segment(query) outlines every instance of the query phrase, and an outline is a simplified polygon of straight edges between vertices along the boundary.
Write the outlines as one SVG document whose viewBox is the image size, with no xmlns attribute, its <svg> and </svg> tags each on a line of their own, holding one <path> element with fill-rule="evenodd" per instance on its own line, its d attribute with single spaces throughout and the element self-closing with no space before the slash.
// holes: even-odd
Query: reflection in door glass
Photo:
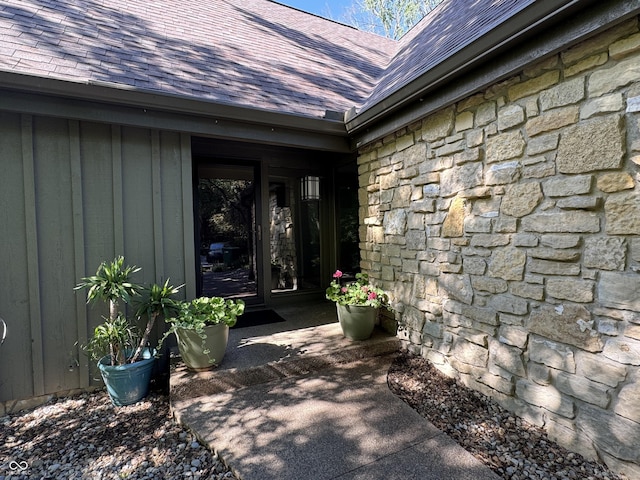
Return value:
<svg viewBox="0 0 640 480">
<path fill-rule="evenodd" d="M 318 197 L 303 199 L 301 195 L 301 184 L 297 178 L 285 178 L 279 179 L 271 178 L 269 186 L 269 196 L 271 283 L 271 292 L 284 292 L 320 287 L 320 201 Z"/>
<path fill-rule="evenodd" d="M 256 256 L 254 228 L 255 220 L 254 182 L 250 180 L 215 178 L 200 178 L 199 183 L 199 199 L 202 283 L 202 294 L 206 296 L 237 297 L 256 295 Z"/>
<path fill-rule="evenodd" d="M 320 246 L 320 209 L 319 200 L 308 200 L 301 202 L 300 228 L 301 236 L 301 250 L 300 259 L 302 274 L 302 288 L 319 288 L 321 283 L 320 274 L 321 269 Z"/>
<path fill-rule="evenodd" d="M 338 269 L 347 275 L 352 276 L 360 271 L 359 225 L 358 178 L 357 169 L 355 162 L 338 168 L 336 178 L 336 211 L 337 229 L 339 242 L 338 247 Z"/>
</svg>

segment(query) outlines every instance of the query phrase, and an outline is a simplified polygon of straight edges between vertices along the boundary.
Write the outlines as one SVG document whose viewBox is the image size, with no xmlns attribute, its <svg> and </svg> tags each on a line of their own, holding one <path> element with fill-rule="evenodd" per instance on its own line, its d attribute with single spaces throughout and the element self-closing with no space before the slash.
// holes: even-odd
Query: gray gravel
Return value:
<svg viewBox="0 0 640 480">
<path fill-rule="evenodd" d="M 577 454 L 568 451 L 549 439 L 544 430 L 514 416 L 488 397 L 472 390 L 439 372 L 426 359 L 403 352 L 399 355 L 390 369 L 388 383 L 391 390 L 418 412 L 493 470 L 500 477 L 511 480 L 623 480 L 627 477 L 616 475 L 600 463 L 589 461 Z"/>
<path fill-rule="evenodd" d="M 65 399 L 59 399 L 30 411 L 0 417 L 0 480 L 29 479 L 80 479 L 84 480 L 131 479 L 187 479 L 216 480 L 236 478 L 217 456 L 198 442 L 194 436 L 177 425 L 170 415 L 167 396 L 153 393 L 138 404 L 124 407 L 113 407 L 104 391 Z"/>
</svg>

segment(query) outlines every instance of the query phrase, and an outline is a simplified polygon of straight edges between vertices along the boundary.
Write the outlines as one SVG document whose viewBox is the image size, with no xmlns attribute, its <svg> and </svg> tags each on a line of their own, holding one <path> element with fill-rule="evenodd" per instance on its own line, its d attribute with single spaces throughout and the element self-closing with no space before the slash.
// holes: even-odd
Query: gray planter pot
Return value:
<svg viewBox="0 0 640 480">
<path fill-rule="evenodd" d="M 223 323 L 204 327 L 204 332 L 206 336 L 204 340 L 193 330 L 178 328 L 176 334 L 178 346 L 182 359 L 188 368 L 197 371 L 208 370 L 220 364 L 225 354 L 228 341 L 229 327 Z M 209 349 L 209 354 L 204 352 Z"/>
<path fill-rule="evenodd" d="M 374 329 L 378 311 L 376 308 L 367 306 L 343 305 L 336 304 L 338 319 L 345 337 L 354 340 L 364 340 L 370 337 Z"/>
</svg>

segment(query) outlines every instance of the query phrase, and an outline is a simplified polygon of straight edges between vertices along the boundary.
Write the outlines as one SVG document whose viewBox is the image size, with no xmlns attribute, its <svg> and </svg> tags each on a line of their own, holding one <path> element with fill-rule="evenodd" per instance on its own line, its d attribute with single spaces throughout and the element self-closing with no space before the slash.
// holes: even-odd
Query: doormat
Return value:
<svg viewBox="0 0 640 480">
<path fill-rule="evenodd" d="M 233 328 L 241 328 L 274 323 L 282 322 L 286 321 L 273 310 L 269 309 L 267 310 L 263 310 L 247 312 L 237 318 L 237 323 Z"/>
</svg>

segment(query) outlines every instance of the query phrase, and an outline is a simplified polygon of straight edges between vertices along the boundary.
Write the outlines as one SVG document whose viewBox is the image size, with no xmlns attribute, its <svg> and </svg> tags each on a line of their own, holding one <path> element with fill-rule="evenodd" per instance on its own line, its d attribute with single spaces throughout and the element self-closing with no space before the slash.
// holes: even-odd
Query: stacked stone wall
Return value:
<svg viewBox="0 0 640 480">
<path fill-rule="evenodd" d="M 519 74 L 419 121 L 359 151 L 361 266 L 378 285 L 392 292 L 400 327 L 399 335 L 407 349 L 427 358 L 442 371 L 485 394 L 534 424 L 544 426 L 554 440 L 588 457 L 601 459 L 614 469 L 640 479 L 640 327 L 640 35 L 637 17 L 526 69 Z"/>
</svg>

